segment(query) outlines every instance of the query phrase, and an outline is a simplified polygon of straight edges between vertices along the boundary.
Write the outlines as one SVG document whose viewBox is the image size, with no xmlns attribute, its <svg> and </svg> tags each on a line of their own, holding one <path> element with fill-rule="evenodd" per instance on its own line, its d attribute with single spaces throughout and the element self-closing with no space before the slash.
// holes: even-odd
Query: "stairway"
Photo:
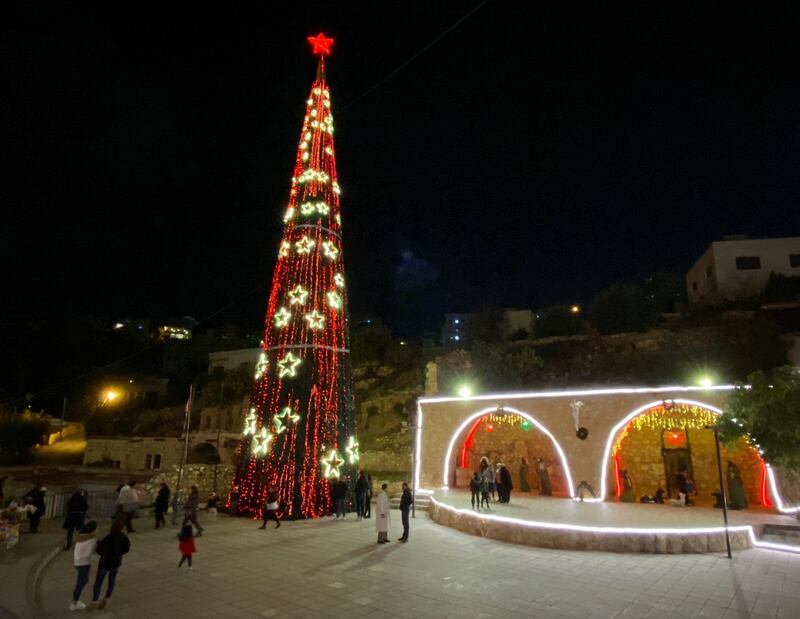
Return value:
<svg viewBox="0 0 800 619">
<path fill-rule="evenodd" d="M 789 546 L 795 547 L 800 551 L 800 525 L 765 524 L 759 537 L 760 541 L 783 544 Z"/>
<path fill-rule="evenodd" d="M 430 504 L 430 496 L 426 495 L 418 494 L 415 501 L 417 511 L 428 511 Z M 399 509 L 400 500 L 401 496 L 391 497 L 390 501 L 391 509 Z"/>
</svg>

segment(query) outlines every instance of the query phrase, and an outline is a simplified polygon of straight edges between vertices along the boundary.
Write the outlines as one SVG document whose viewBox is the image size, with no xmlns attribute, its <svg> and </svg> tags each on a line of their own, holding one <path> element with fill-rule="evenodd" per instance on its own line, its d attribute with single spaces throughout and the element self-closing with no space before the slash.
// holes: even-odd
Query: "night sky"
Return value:
<svg viewBox="0 0 800 619">
<path fill-rule="evenodd" d="M 99 8 L 48 3 L 2 20 L 7 103 L 2 130 L 5 169 L 0 216 L 3 321 L 62 316 L 205 316 L 238 299 L 219 319 L 257 324 L 263 315 L 306 97 L 316 66 L 305 37 L 323 30 L 336 40 L 327 70 L 332 93 L 352 313 L 376 313 L 402 335 L 439 327 L 444 311 L 468 310 L 481 305 L 535 306 L 587 300 L 608 283 L 638 280 L 657 269 L 684 269 L 721 235 L 781 236 L 800 233 L 800 142 L 797 21 L 788 15 L 726 11 L 698 14 L 696 5 L 665 5 L 661 14 L 629 5 L 626 9 L 491 0 L 366 97 L 362 95 L 440 35 L 480 2 L 289 3 L 180 8 L 167 4 L 105 3 Z"/>
</svg>

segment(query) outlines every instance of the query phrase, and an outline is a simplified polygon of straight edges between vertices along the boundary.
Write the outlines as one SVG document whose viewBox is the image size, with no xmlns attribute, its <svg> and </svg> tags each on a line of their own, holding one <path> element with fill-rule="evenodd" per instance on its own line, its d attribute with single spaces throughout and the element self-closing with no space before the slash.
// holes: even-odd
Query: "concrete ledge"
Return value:
<svg viewBox="0 0 800 619">
<path fill-rule="evenodd" d="M 716 528 L 703 530 L 655 529 L 651 532 L 644 528 L 581 527 L 554 523 L 540 523 L 478 513 L 449 506 L 432 498 L 428 512 L 433 522 L 473 535 L 518 544 L 547 548 L 616 552 L 673 554 L 725 552 L 725 531 Z M 729 528 L 732 549 L 741 550 L 753 547 L 749 526 Z"/>
<path fill-rule="evenodd" d="M 27 606 L 31 616 L 37 619 L 48 617 L 42 605 L 40 593 L 40 584 L 42 575 L 52 561 L 56 557 L 64 550 L 64 543 L 58 543 L 53 546 L 42 554 L 33 565 L 27 575 L 26 586 Z"/>
</svg>

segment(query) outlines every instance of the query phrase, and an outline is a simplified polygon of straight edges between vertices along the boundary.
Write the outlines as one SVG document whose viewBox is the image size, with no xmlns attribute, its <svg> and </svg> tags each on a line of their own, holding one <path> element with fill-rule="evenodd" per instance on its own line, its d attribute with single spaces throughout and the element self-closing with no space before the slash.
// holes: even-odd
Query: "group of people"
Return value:
<svg viewBox="0 0 800 619">
<path fill-rule="evenodd" d="M 352 493 L 349 477 L 338 478 L 331 483 L 331 494 L 336 519 L 346 518 L 348 503 L 354 503 L 356 513 L 358 521 L 371 517 L 371 501 L 373 494 L 373 482 L 370 474 L 359 471 Z M 353 493 L 355 501 L 351 501 Z"/>
<path fill-rule="evenodd" d="M 470 481 L 471 501 L 472 508 L 476 510 L 489 509 L 490 502 L 510 503 L 511 492 L 514 488 L 510 471 L 503 463 L 499 462 L 492 466 L 487 457 L 483 456 L 480 461 L 478 470 L 474 471 L 473 475 Z M 546 461 L 539 457 L 537 464 L 540 484 L 540 494 L 544 496 L 552 496 L 552 490 Z M 519 471 L 520 483 L 520 491 L 529 493 L 531 489 L 528 481 L 529 467 L 526 459 L 522 457 Z"/>
<path fill-rule="evenodd" d="M 694 497 L 698 495 L 697 487 L 688 470 L 681 470 L 674 477 L 675 496 L 669 497 L 666 502 L 674 506 L 682 507 L 695 505 Z M 727 484 L 728 488 L 727 505 L 729 509 L 746 509 L 748 505 L 739 467 L 729 459 L 727 466 Z M 620 502 L 635 502 L 634 485 L 630 473 L 627 469 L 622 469 L 620 473 L 621 492 L 620 497 Z M 638 500 L 642 503 L 665 503 L 665 491 L 660 486 L 653 495 L 644 495 Z M 711 493 L 716 499 L 715 507 L 722 507 L 721 492 Z"/>
</svg>

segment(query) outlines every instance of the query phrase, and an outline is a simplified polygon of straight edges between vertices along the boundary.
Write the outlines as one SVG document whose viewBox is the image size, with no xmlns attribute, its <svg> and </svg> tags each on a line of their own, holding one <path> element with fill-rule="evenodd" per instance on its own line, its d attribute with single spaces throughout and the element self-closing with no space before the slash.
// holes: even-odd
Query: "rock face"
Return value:
<svg viewBox="0 0 800 619">
<path fill-rule="evenodd" d="M 512 543 L 548 548 L 617 552 L 674 554 L 719 552 L 725 549 L 724 532 L 701 533 L 627 532 L 605 532 L 588 529 L 572 530 L 558 528 L 536 527 L 500 520 L 477 513 L 460 511 L 432 499 L 428 512 L 431 519 L 439 524 L 470 534 Z M 750 537 L 746 531 L 737 530 L 730 533 L 732 549 L 740 550 L 752 547 Z"/>
</svg>

